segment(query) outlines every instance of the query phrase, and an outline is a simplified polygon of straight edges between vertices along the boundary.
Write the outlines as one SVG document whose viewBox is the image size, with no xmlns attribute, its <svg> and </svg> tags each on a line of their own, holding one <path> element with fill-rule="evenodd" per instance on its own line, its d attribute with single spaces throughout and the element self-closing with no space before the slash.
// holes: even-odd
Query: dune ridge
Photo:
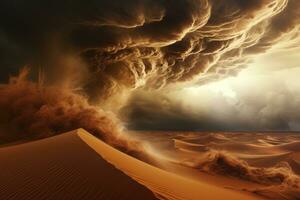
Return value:
<svg viewBox="0 0 300 200">
<path fill-rule="evenodd" d="M 87 133 L 83 130 L 79 130 L 78 134 L 81 138 L 85 142 L 106 160 L 117 168 L 154 192 L 158 198 L 162 199 L 179 200 L 198 200 L 199 198 L 203 199 L 222 200 L 227 199 L 235 200 L 245 199 L 243 200 L 260 199 L 259 197 L 246 193 L 235 191 L 212 185 L 199 181 L 195 181 L 160 169 L 147 164 L 118 151 Z"/>
<path fill-rule="evenodd" d="M 110 146 L 82 129 L 32 142 L 4 147 L 0 148 L 0 163 L 3 167 L 0 176 L 0 199 L 8 199 L 12 200 L 47 199 L 79 199 L 118 200 L 116 199 L 129 200 L 146 200 L 150 199 L 189 200 L 209 199 L 216 200 L 230 199 L 235 200 L 258 200 L 262 198 L 245 191 L 242 192 L 215 186 L 201 181 L 197 181 L 159 169 L 126 154 Z"/>
<path fill-rule="evenodd" d="M 126 200 L 141 199 L 150 200 L 157 199 L 153 193 L 148 189 L 123 173 L 107 162 L 100 156 L 93 151 L 88 145 L 79 138 L 76 131 L 67 133 L 49 138 L 27 143 L 0 148 L 0 163 L 1 167 L 0 180 L 0 199 L 11 200 L 50 200 L 65 199 L 80 200 L 85 199 L 94 200 L 118 200 L 122 199 Z"/>
<path fill-rule="evenodd" d="M 166 161 L 170 163 L 166 170 L 172 170 L 177 168 L 179 173 L 196 179 L 203 180 L 209 178 L 211 184 L 241 191 L 247 191 L 267 199 L 292 200 L 300 200 L 300 194 L 300 135 L 295 133 L 248 133 L 240 132 L 234 133 L 186 132 L 173 132 L 166 136 L 160 133 L 159 137 L 162 142 L 159 144 L 157 134 L 151 143 L 151 134 L 143 134 L 142 138 L 147 138 L 148 141 L 166 155 Z M 136 133 L 137 137 L 140 135 Z"/>
</svg>

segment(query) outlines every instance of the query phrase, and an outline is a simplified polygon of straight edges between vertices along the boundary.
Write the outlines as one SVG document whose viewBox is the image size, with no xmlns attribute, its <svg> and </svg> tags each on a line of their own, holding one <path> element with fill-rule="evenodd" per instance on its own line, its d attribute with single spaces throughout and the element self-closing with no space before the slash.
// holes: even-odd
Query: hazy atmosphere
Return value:
<svg viewBox="0 0 300 200">
<path fill-rule="evenodd" d="M 47 200 L 52 199 L 95 200 L 300 200 L 300 98 L 300 0 L 67 0 L 0 0 L 0 199 L 19 200 Z"/>
</svg>

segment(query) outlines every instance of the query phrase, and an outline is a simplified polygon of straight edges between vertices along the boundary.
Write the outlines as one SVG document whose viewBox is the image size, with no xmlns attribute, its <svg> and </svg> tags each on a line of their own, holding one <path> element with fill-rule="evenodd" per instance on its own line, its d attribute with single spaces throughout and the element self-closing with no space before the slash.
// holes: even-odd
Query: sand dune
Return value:
<svg viewBox="0 0 300 200">
<path fill-rule="evenodd" d="M 190 139 L 187 137 L 185 137 L 184 141 L 191 143 L 199 143 L 203 144 L 214 143 L 220 143 L 225 142 L 231 139 L 229 138 L 224 135 L 216 133 L 209 133 L 203 136 L 199 136 L 195 138 L 195 137 Z"/>
<path fill-rule="evenodd" d="M 107 200 L 122 199 L 138 200 L 151 199 L 196 200 L 202 199 L 219 200 L 229 199 L 234 200 L 256 200 L 260 198 L 249 193 L 236 191 L 223 188 L 223 186 L 218 187 L 205 182 L 192 180 L 154 167 L 127 155 L 109 146 L 83 130 L 78 130 L 58 136 L 29 143 L 0 148 L 0 161 L 1 167 L 0 180 L 0 199 L 93 199 L 103 199 Z"/>
<path fill-rule="evenodd" d="M 174 147 L 177 149 L 185 151 L 187 150 L 190 151 L 195 151 L 204 152 L 209 150 L 208 146 L 200 144 L 193 143 L 181 140 L 175 139 L 174 140 Z"/>
<path fill-rule="evenodd" d="M 300 180 L 297 175 L 300 171 L 300 152 L 298 138 L 294 136 L 287 136 L 282 139 L 278 136 L 257 135 L 251 139 L 247 134 L 233 134 L 227 135 L 217 134 L 208 134 L 197 138 L 196 134 L 181 135 L 177 137 L 168 135 L 160 142 L 156 134 L 154 148 L 148 153 L 159 153 L 173 159 L 156 158 L 161 165 L 161 169 L 136 159 L 110 146 L 83 130 L 79 129 L 65 134 L 37 141 L 21 144 L 13 144 L 0 148 L 0 163 L 2 167 L 0 175 L 0 199 L 92 199 L 109 200 L 128 199 L 132 200 L 139 199 L 197 200 L 201 199 L 220 200 L 228 199 L 233 200 L 257 200 L 262 198 L 284 200 L 298 200 L 300 193 Z M 147 140 L 151 141 L 151 136 L 144 136 Z M 166 150 L 160 149 L 165 145 Z M 164 138 L 163 133 L 159 137 Z M 184 175 L 183 171 L 189 172 Z"/>
<path fill-rule="evenodd" d="M 250 153 L 252 155 L 250 156 L 259 157 L 263 157 L 267 155 L 269 155 L 286 154 L 291 152 L 290 149 L 286 148 L 282 148 L 274 146 L 270 146 L 268 145 L 264 146 L 252 144 L 246 144 L 238 142 L 231 141 L 219 143 L 215 143 L 215 142 L 207 144 L 206 143 L 194 143 L 183 140 L 174 139 L 174 147 L 182 151 L 190 151 L 203 152 L 211 150 L 226 151 L 230 152 L 238 157 L 248 157 Z"/>
<path fill-rule="evenodd" d="M 79 131 L 79 136 L 89 145 L 105 159 L 119 169 L 130 176 L 140 183 L 151 189 L 157 196 L 163 199 L 184 200 L 195 200 L 204 199 L 219 200 L 229 199 L 233 200 L 237 199 L 243 199 L 247 200 L 254 199 L 259 199 L 259 198 L 249 194 L 230 190 L 220 187 L 213 186 L 200 181 L 196 181 L 174 174 L 165 171 L 144 163 L 118 151 L 111 147 L 105 144 L 91 135 L 87 134 L 83 131 Z"/>
<path fill-rule="evenodd" d="M 200 180 L 206 180 L 202 178 L 205 177 L 211 179 L 210 183 L 217 186 L 223 185 L 224 187 L 242 191 L 248 191 L 264 197 L 270 199 L 300 200 L 300 135 L 293 133 L 211 133 L 193 133 L 195 134 L 181 132 L 182 133 L 174 133 L 173 139 L 168 137 L 173 144 L 173 147 L 157 145 L 157 138 L 153 144 L 168 156 L 166 160 L 172 163 L 171 167 L 166 167 L 167 170 L 173 170 L 191 177 L 196 177 Z M 148 136 L 148 140 L 152 139 Z M 166 139 L 162 139 L 166 143 Z"/>
<path fill-rule="evenodd" d="M 300 141 L 294 141 L 296 142 L 292 142 L 287 144 L 280 145 L 279 148 L 290 151 L 298 151 L 296 152 L 300 151 Z"/>
<path fill-rule="evenodd" d="M 0 148 L 0 163 L 1 167 L 0 180 L 0 199 L 30 200 L 35 199 L 41 200 L 46 199 L 110 199 L 114 200 L 125 199 L 156 199 L 152 192 L 109 164 L 85 144 L 78 136 L 76 131 L 42 140 L 15 146 Z"/>
</svg>

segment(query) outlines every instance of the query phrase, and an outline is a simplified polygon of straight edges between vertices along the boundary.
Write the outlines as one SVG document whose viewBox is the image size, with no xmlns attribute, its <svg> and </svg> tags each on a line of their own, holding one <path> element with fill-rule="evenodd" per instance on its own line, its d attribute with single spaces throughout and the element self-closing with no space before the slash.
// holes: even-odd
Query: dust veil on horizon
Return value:
<svg viewBox="0 0 300 200">
<path fill-rule="evenodd" d="M 234 92 L 240 106 L 236 107 L 236 102 L 228 102 L 226 98 L 216 101 L 201 101 L 205 99 L 211 99 L 209 92 L 199 92 L 196 88 L 235 76 L 249 68 L 260 70 L 267 74 L 279 69 L 270 61 L 258 67 L 254 66 L 258 57 L 274 54 L 282 63 L 281 68 L 288 71 L 284 76 L 286 81 L 290 78 L 289 67 L 297 68 L 300 64 L 289 59 L 296 59 L 299 51 L 298 46 L 300 42 L 299 29 L 300 13 L 300 2 L 296 0 L 232 0 L 228 1 L 212 0 L 178 0 L 174 1 L 158 0 L 154 1 L 144 0 L 115 1 L 103 0 L 96 0 L 83 4 L 79 0 L 70 2 L 54 1 L 14 1 L 3 0 L 0 4 L 0 51 L 1 77 L 2 83 L 0 93 L 3 110 L 1 128 L 11 130 L 15 135 L 23 129 L 37 133 L 40 127 L 50 135 L 81 126 L 92 130 L 97 133 L 112 132 L 110 128 L 106 129 L 106 124 L 111 125 L 110 118 L 104 110 L 113 111 L 131 128 L 144 129 L 183 129 L 204 130 L 213 128 L 231 130 L 263 129 L 278 130 L 297 129 L 299 116 L 292 112 L 299 101 L 296 84 L 287 88 L 283 86 L 279 94 L 275 93 L 267 96 L 265 91 L 271 89 L 264 83 L 269 81 L 281 85 L 280 81 L 267 78 L 258 84 L 257 80 L 248 81 L 253 87 L 245 95 L 240 88 Z M 6 84 L 10 74 L 15 74 L 25 65 L 30 66 L 32 73 L 31 81 L 15 78 Z M 44 99 L 40 92 L 40 84 L 36 83 L 35 75 L 42 68 L 44 76 L 43 92 L 50 90 L 51 101 Z M 95 117 L 98 125 L 105 119 L 99 130 L 82 117 L 81 108 L 87 108 L 89 117 Z M 23 95 L 29 87 L 32 92 L 27 96 L 8 92 L 7 87 L 14 87 Z M 226 120 L 242 109 L 243 116 L 231 123 Z M 42 117 L 43 124 L 37 124 L 20 116 L 30 116 L 37 120 Z M 249 121 L 257 112 L 262 113 L 258 121 Z M 61 98 L 52 94 L 52 87 L 63 94 Z M 196 92 L 200 94 L 194 101 L 190 100 Z M 59 102 L 62 107 L 58 108 L 52 102 Z M 262 84 L 265 90 L 256 91 Z M 281 108 L 274 114 L 272 108 Z M 213 87 L 223 87 L 222 82 Z M 17 109 L 20 105 L 29 109 Z M 27 86 L 19 87 L 20 82 Z M 278 94 L 281 99 L 278 104 Z M 48 110 L 53 112 L 48 116 Z M 66 121 L 59 122 L 51 119 Z"/>
</svg>

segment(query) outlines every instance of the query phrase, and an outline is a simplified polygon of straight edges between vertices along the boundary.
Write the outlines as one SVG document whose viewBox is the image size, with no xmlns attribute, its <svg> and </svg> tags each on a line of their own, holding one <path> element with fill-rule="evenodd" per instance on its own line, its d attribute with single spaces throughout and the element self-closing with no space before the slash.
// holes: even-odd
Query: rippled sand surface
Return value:
<svg viewBox="0 0 300 200">
<path fill-rule="evenodd" d="M 153 150 L 164 161 L 160 166 L 171 172 L 172 171 L 199 181 L 204 181 L 214 185 L 220 186 L 234 190 L 249 192 L 261 197 L 268 199 L 296 200 L 300 199 L 300 134 L 296 133 L 246 133 L 242 132 L 228 133 L 219 133 L 208 132 L 204 133 L 192 132 L 132 132 L 131 134 L 145 141 L 149 141 Z"/>
</svg>

